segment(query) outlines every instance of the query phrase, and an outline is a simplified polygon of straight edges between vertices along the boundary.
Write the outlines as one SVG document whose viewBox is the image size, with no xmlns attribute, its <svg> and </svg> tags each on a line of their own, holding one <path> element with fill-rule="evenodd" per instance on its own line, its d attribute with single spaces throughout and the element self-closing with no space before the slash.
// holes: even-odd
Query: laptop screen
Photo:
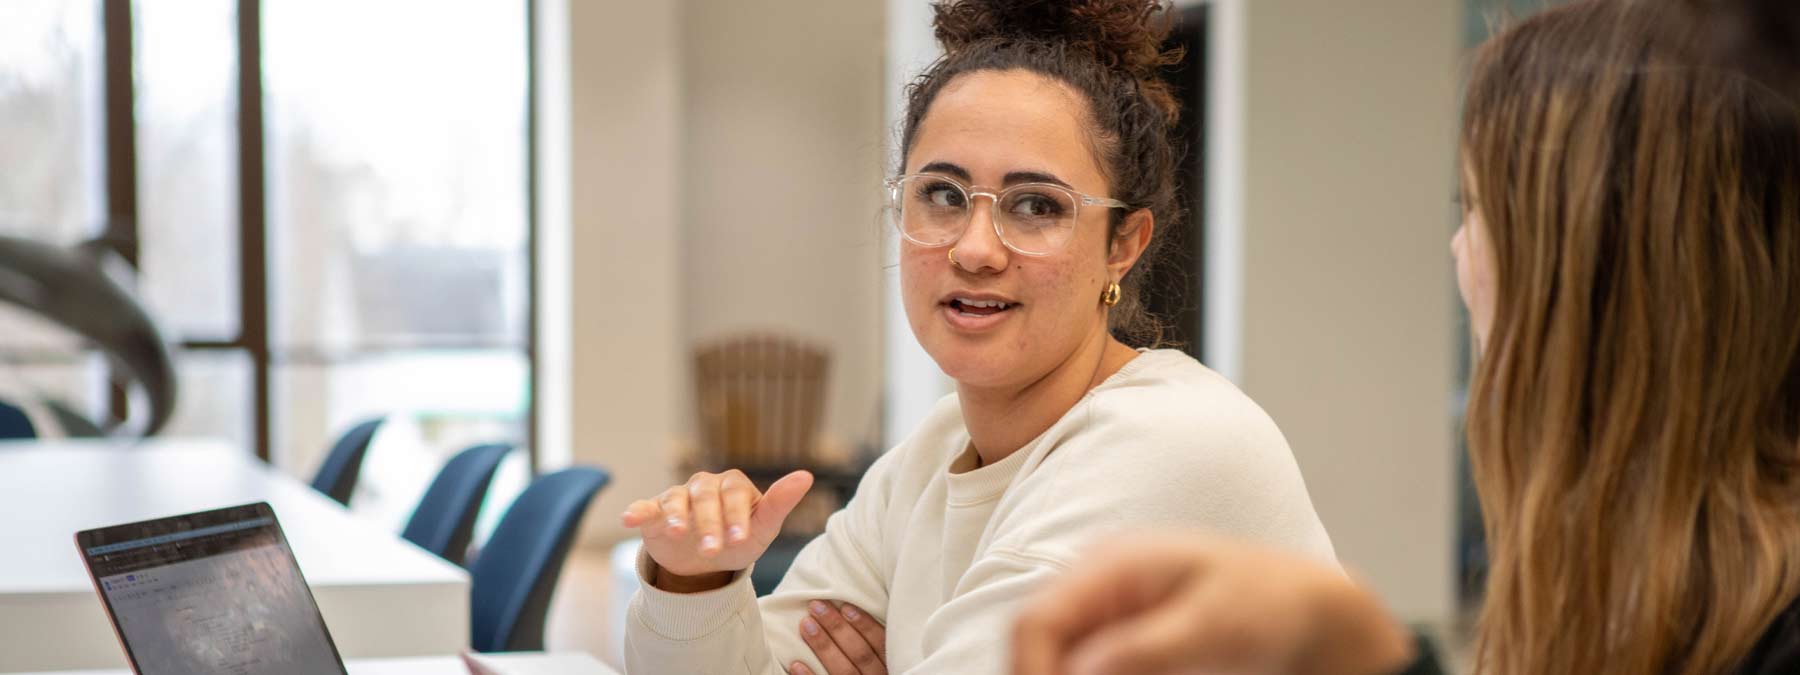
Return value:
<svg viewBox="0 0 1800 675">
<path fill-rule="evenodd" d="M 144 675 L 307 675 L 345 672 L 313 599 L 269 506 L 256 504 L 82 532 L 77 536 L 90 570 L 136 671 Z"/>
</svg>

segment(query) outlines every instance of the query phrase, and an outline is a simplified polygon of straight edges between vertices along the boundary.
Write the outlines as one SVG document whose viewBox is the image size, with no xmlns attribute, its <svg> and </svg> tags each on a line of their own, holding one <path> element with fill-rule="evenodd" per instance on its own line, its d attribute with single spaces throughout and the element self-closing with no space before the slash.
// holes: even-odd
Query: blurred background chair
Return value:
<svg viewBox="0 0 1800 675">
<path fill-rule="evenodd" d="M 446 463 L 426 491 L 402 533 L 403 538 L 459 566 L 464 564 L 477 518 L 493 477 L 503 459 L 513 450 L 509 444 L 483 444 L 463 450 Z"/>
<path fill-rule="evenodd" d="M 384 420 L 377 418 L 357 424 L 339 438 L 331 449 L 315 475 L 311 484 L 314 489 L 347 506 L 354 490 L 365 456 L 376 433 Z"/>
<path fill-rule="evenodd" d="M 542 651 L 549 602 L 585 511 L 595 494 L 609 482 L 609 473 L 592 467 L 575 467 L 548 474 L 534 481 L 513 503 L 471 565 L 471 647 L 479 652 Z"/>
<path fill-rule="evenodd" d="M 752 580 L 759 595 L 772 591 L 804 544 L 823 530 L 825 520 L 853 495 L 866 464 L 820 444 L 831 358 L 827 349 L 798 338 L 770 333 L 746 333 L 697 347 L 694 357 L 700 443 L 678 480 L 695 470 L 716 471 L 738 468 L 762 489 L 791 471 L 806 469 L 815 475 L 815 487 L 784 525 L 783 532 L 756 566 Z"/>
<path fill-rule="evenodd" d="M 37 434 L 35 427 L 29 418 L 22 409 L 0 400 L 0 440 L 16 440 L 36 438 Z"/>
<path fill-rule="evenodd" d="M 763 469 L 799 468 L 819 464 L 815 451 L 824 408 L 824 395 L 831 360 L 825 349 L 791 337 L 769 334 L 750 334 L 731 337 L 695 350 L 696 393 L 701 434 L 700 463 L 711 466 Z"/>
</svg>

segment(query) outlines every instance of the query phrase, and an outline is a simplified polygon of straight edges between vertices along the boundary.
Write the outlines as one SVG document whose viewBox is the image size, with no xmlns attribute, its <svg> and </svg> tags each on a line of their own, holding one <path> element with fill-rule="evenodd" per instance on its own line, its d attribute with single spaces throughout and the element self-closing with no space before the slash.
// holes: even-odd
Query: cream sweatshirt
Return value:
<svg viewBox="0 0 1800 675">
<path fill-rule="evenodd" d="M 1095 538 L 1140 529 L 1199 529 L 1293 550 L 1335 564 L 1334 554 L 1285 439 L 1267 415 L 1228 381 L 1177 350 L 1144 351 L 1085 396 L 1042 435 L 1000 462 L 978 468 L 956 395 L 945 396 L 909 438 L 873 463 L 848 506 L 830 518 L 825 532 L 805 547 L 772 595 L 757 599 L 745 571 L 722 589 L 696 594 L 671 594 L 645 584 L 630 606 L 624 651 L 630 675 L 778 675 L 797 659 L 826 674 L 798 633 L 808 600 L 850 602 L 885 624 L 889 673 L 1006 673 L 1011 620 L 1022 602 L 1047 580 L 1077 564 Z M 647 581 L 654 562 L 641 555 L 638 572 Z"/>
</svg>

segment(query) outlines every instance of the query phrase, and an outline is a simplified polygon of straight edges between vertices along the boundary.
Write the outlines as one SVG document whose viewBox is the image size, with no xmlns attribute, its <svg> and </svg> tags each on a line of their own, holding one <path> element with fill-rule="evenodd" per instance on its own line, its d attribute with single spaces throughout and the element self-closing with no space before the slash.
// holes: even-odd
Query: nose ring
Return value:
<svg viewBox="0 0 1800 675">
<path fill-rule="evenodd" d="M 951 247 L 948 252 L 948 258 L 951 264 L 959 269 L 962 269 L 962 267 L 955 257 L 955 247 Z"/>
</svg>

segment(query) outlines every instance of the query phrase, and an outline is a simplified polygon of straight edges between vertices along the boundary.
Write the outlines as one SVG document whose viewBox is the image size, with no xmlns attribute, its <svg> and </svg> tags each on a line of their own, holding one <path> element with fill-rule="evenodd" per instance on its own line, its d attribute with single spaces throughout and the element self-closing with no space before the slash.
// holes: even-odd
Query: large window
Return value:
<svg viewBox="0 0 1800 675">
<path fill-rule="evenodd" d="M 8 234 L 59 243 L 73 243 L 92 236 L 104 210 L 103 174 L 102 59 L 98 1 L 38 0 L 11 0 L 0 4 L 0 148 L 4 148 L 4 171 L 0 171 L 0 227 Z"/>
<path fill-rule="evenodd" d="M 135 232 L 138 260 L 137 291 L 171 339 L 211 343 L 238 342 L 243 332 L 239 226 L 237 10 L 235 0 L 134 0 L 131 5 L 132 105 L 136 195 Z M 181 397 L 168 434 L 219 436 L 253 449 L 258 443 L 255 420 L 254 361 L 241 346 L 228 350 L 184 350 L 176 360 Z"/>
<path fill-rule="evenodd" d="M 522 1 L 448 4 L 424 0 L 264 0 L 263 35 L 269 250 L 269 329 L 277 462 L 308 464 L 336 430 L 372 414 L 401 413 L 422 447 L 456 447 L 492 439 L 524 439 L 530 401 L 527 338 L 528 265 L 526 4 Z M 398 450 L 370 457 L 373 474 L 428 478 L 435 462 L 400 460 Z M 366 493 L 371 500 L 395 492 L 376 482 Z M 395 503 L 396 514 L 410 507 L 410 493 Z"/>
<path fill-rule="evenodd" d="M 0 3 L 0 201 L 0 233 L 69 246 L 105 232 L 124 238 L 125 274 L 177 349 L 181 397 L 166 435 L 225 437 L 299 475 L 309 475 L 336 434 L 368 416 L 389 416 L 358 499 L 400 516 L 449 452 L 478 441 L 528 442 L 532 409 L 528 8 L 527 0 L 447 4 L 422 0 L 6 0 Z M 54 392 L 101 420 L 129 403 L 104 387 L 103 364 L 66 332 L 0 306 L 0 379 Z"/>
<path fill-rule="evenodd" d="M 58 244 L 72 244 L 97 236 L 105 212 L 103 62 L 99 1 L 11 0 L 0 3 L 0 149 L 0 233 Z M 8 390 L 58 400 L 76 408 L 93 409 L 105 401 L 103 362 L 98 357 L 81 351 L 72 335 L 11 306 L 0 304 L 0 384 Z"/>
</svg>

